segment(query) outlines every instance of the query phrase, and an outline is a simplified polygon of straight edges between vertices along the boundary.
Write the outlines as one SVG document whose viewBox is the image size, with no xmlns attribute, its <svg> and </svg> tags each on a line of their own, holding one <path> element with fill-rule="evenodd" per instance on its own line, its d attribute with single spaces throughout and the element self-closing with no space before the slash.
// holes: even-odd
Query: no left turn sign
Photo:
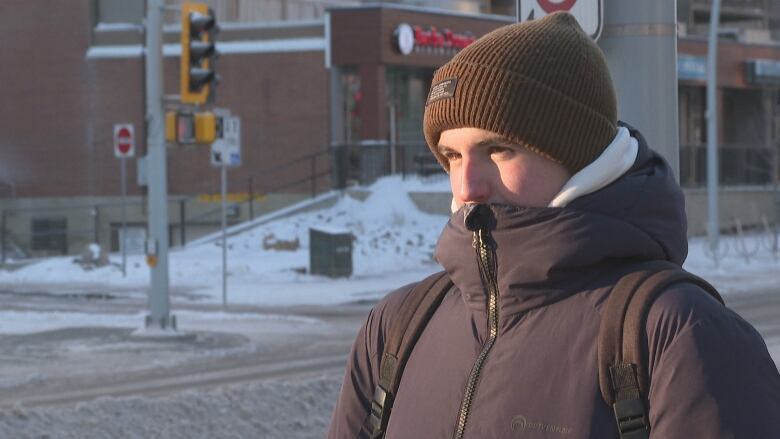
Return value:
<svg viewBox="0 0 780 439">
<path fill-rule="evenodd" d="M 518 22 L 522 22 L 540 18 L 546 15 L 561 11 L 569 12 L 575 17 L 582 28 L 588 34 L 595 40 L 599 37 L 602 29 L 603 15 L 603 0 L 517 0 Z"/>
<path fill-rule="evenodd" d="M 134 128 L 132 124 L 114 124 L 114 153 L 117 158 L 125 158 L 134 156 Z"/>
</svg>

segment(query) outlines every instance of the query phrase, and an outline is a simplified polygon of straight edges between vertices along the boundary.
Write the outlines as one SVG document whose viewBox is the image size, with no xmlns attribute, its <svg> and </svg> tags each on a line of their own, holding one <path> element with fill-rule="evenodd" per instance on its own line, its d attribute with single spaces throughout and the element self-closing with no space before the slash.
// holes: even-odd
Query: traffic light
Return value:
<svg viewBox="0 0 780 439">
<path fill-rule="evenodd" d="M 192 113 L 194 112 L 186 111 L 170 111 L 166 112 L 166 124 L 165 129 L 167 142 L 172 144 L 187 145 L 197 144 L 204 145 L 209 145 L 215 141 L 219 136 L 218 130 L 222 123 L 222 118 L 209 111 Z"/>
<path fill-rule="evenodd" d="M 182 8 L 181 34 L 180 89 L 180 101 L 185 104 L 204 104 L 212 98 L 212 88 L 216 82 L 215 59 L 216 55 L 215 40 L 217 27 L 213 11 L 204 3 L 183 3 Z"/>
<path fill-rule="evenodd" d="M 197 143 L 204 144 L 212 144 L 216 139 L 218 119 L 214 113 L 210 112 L 201 112 L 195 114 L 195 139 Z"/>
</svg>

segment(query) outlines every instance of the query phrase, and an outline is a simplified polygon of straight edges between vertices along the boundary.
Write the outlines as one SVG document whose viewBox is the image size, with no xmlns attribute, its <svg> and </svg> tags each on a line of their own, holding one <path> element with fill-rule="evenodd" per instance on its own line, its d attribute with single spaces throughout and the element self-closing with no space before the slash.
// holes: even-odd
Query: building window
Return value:
<svg viewBox="0 0 780 439">
<path fill-rule="evenodd" d="M 97 5 L 97 15 L 98 23 L 103 23 L 107 24 L 116 23 L 127 23 L 140 24 L 145 14 L 145 2 L 137 0 L 136 1 L 120 0 L 98 0 Z"/>
<path fill-rule="evenodd" d="M 341 77 L 341 89 L 343 106 L 341 110 L 343 115 L 344 125 L 343 138 L 347 144 L 358 142 L 361 138 L 361 106 L 363 95 L 361 88 L 361 78 L 355 69 L 345 69 Z"/>
<path fill-rule="evenodd" d="M 388 123 L 388 130 L 395 130 L 390 137 L 396 139 L 397 144 L 393 146 L 395 149 L 396 171 L 405 173 L 414 172 L 425 175 L 442 172 L 442 169 L 426 145 L 423 135 L 423 119 L 425 104 L 435 69 L 391 66 L 386 69 L 386 99 L 388 103 L 388 112 L 395 111 L 395 124 Z"/>
<path fill-rule="evenodd" d="M 396 108 L 396 137 L 399 142 L 411 142 L 424 143 L 423 134 L 423 118 L 425 102 L 433 74 L 433 69 L 401 67 L 388 67 L 386 75 L 386 88 L 388 104 Z"/>
<path fill-rule="evenodd" d="M 706 164 L 705 146 L 706 142 L 706 124 L 705 113 L 706 109 L 705 88 L 700 86 L 680 86 L 678 95 L 679 103 L 680 171 L 680 181 L 683 186 L 698 186 L 704 184 L 705 180 Z"/>
<path fill-rule="evenodd" d="M 31 224 L 31 247 L 33 251 L 38 251 L 50 253 L 54 253 L 67 254 L 67 219 L 62 216 L 57 218 L 40 218 L 32 219 Z"/>
<path fill-rule="evenodd" d="M 221 23 L 238 22 L 257 22 L 305 20 L 315 19 L 321 17 L 327 7 L 345 4 L 356 4 L 351 0 L 218 0 L 199 0 L 205 3 L 214 11 L 217 21 Z M 166 6 L 179 7 L 183 4 L 193 0 L 165 0 Z M 166 23 L 172 24 L 179 22 L 175 14 L 166 14 Z"/>
<path fill-rule="evenodd" d="M 723 89 L 721 115 L 718 128 L 723 137 L 718 146 L 719 183 L 725 185 L 764 185 L 773 182 L 775 149 L 770 140 L 771 132 L 765 112 L 766 104 L 761 90 L 739 89 Z M 698 86 L 681 86 L 679 90 L 680 181 L 683 186 L 690 187 L 704 186 L 707 180 L 707 168 L 706 105 L 705 88 Z"/>
<path fill-rule="evenodd" d="M 727 89 L 723 89 L 722 113 L 721 122 L 723 126 L 723 144 L 721 145 L 720 160 L 721 182 L 730 185 L 761 185 L 770 183 L 772 179 L 772 149 L 768 142 L 770 134 L 763 93 L 759 90 L 747 89 Z"/>
</svg>

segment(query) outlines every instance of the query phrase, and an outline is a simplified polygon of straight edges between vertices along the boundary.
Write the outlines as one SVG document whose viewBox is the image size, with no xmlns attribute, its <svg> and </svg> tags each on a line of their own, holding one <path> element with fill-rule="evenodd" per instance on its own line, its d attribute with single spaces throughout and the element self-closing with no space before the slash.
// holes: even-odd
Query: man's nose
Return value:
<svg viewBox="0 0 780 439">
<path fill-rule="evenodd" d="M 463 203 L 474 203 L 487 202 L 490 197 L 490 186 L 487 177 L 485 167 L 476 160 L 464 157 L 461 168 L 461 179 L 458 197 L 460 198 Z"/>
</svg>

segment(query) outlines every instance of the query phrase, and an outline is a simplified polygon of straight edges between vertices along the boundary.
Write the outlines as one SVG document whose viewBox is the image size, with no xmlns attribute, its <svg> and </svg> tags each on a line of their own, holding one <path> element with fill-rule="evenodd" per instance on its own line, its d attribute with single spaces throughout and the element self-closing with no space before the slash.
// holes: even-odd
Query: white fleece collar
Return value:
<svg viewBox="0 0 780 439">
<path fill-rule="evenodd" d="M 564 207 L 577 198 L 594 192 L 604 187 L 618 179 L 633 166 L 638 154 L 638 142 L 635 138 L 631 137 L 628 129 L 624 127 L 618 127 L 618 131 L 614 139 L 597 159 L 571 177 L 549 204 L 548 207 Z M 458 208 L 453 197 L 451 204 L 451 209 L 454 213 Z"/>
<path fill-rule="evenodd" d="M 624 127 L 619 127 L 617 134 L 612 142 L 597 159 L 571 177 L 550 203 L 548 207 L 564 207 L 577 198 L 594 192 L 615 181 L 633 166 L 638 154 L 638 142 L 635 138 L 631 137 L 628 129 Z"/>
</svg>

